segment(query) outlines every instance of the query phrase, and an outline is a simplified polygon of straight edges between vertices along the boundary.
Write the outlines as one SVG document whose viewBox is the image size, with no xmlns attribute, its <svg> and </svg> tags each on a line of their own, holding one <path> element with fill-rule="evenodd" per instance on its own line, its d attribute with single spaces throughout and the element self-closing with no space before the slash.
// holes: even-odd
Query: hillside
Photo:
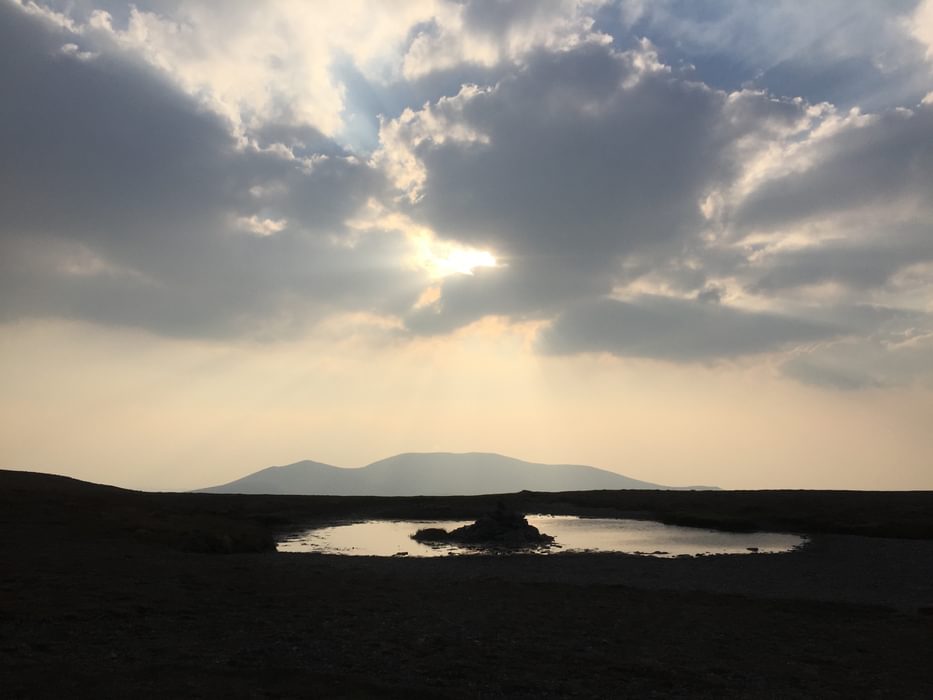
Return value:
<svg viewBox="0 0 933 700">
<path fill-rule="evenodd" d="M 490 453 L 406 453 L 378 461 L 360 468 L 341 468 L 313 461 L 304 461 L 285 466 L 270 467 L 226 484 L 204 489 L 212 493 L 410 496 L 417 495 L 473 495 L 515 492 L 525 490 L 549 492 L 612 489 L 665 489 L 669 487 L 633 479 L 620 474 L 584 465 L 558 465 L 538 464 Z"/>
</svg>

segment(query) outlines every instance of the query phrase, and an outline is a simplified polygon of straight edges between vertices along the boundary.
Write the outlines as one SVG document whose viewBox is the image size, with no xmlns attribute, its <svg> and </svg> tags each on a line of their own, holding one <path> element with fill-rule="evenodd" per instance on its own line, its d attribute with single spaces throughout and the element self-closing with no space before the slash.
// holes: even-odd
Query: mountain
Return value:
<svg viewBox="0 0 933 700">
<path fill-rule="evenodd" d="M 229 483 L 200 490 L 211 493 L 409 496 L 414 495 L 472 495 L 516 492 L 521 490 L 544 491 L 566 491 L 612 489 L 663 489 L 672 488 L 633 479 L 613 472 L 582 465 L 549 465 L 532 463 L 492 453 L 406 453 L 378 461 L 360 468 L 341 468 L 307 460 L 284 466 L 269 467 Z M 686 487 L 706 490 L 710 487 Z"/>
</svg>

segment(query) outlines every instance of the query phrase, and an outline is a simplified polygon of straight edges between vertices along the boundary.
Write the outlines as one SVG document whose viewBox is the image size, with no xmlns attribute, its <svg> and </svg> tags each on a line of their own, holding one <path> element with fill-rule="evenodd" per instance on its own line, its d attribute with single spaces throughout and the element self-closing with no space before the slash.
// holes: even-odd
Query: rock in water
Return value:
<svg viewBox="0 0 933 700">
<path fill-rule="evenodd" d="M 535 527 L 529 524 L 523 514 L 508 509 L 500 502 L 496 510 L 482 516 L 473 523 L 456 529 L 450 532 L 440 528 L 426 528 L 417 531 L 411 538 L 418 541 L 432 543 L 451 543 L 467 545 L 515 548 L 537 547 L 553 543 L 555 538 L 541 532 Z"/>
</svg>

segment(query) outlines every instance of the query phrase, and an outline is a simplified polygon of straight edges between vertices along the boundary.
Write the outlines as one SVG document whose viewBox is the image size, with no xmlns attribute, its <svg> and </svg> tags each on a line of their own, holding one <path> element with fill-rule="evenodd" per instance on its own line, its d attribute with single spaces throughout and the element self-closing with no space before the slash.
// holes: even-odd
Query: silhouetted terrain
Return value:
<svg viewBox="0 0 933 700">
<path fill-rule="evenodd" d="M 548 465 L 531 463 L 491 453 L 404 453 L 358 468 L 340 468 L 308 460 L 285 466 L 270 467 L 229 483 L 201 490 L 212 493 L 408 496 L 425 495 L 473 495 L 515 492 L 523 490 L 542 491 L 562 491 L 608 489 L 663 489 L 670 488 L 630 478 L 613 472 L 582 465 Z M 684 487 L 702 489 L 711 487 Z"/>
<path fill-rule="evenodd" d="M 933 493 L 615 491 L 436 498 L 325 497 L 139 493 L 42 474 L 0 471 L 0 696 L 13 698 L 316 697 L 595 697 L 928 698 L 933 682 Z M 275 535 L 311 524 L 361 517 L 475 517 L 500 501 L 525 512 L 622 514 L 743 527 L 787 523 L 786 529 L 812 533 L 812 543 L 794 554 L 661 559 L 620 555 L 557 554 L 413 559 L 277 553 L 271 550 Z"/>
</svg>

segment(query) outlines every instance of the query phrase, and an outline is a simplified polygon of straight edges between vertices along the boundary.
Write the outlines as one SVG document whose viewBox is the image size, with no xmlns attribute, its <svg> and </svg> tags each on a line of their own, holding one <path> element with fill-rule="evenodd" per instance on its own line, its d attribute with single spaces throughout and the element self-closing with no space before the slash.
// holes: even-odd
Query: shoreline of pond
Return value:
<svg viewBox="0 0 933 700">
<path fill-rule="evenodd" d="M 563 515 L 527 514 L 528 521 L 546 535 L 555 535 L 555 542 L 524 548 L 514 548 L 479 544 L 419 543 L 411 535 L 422 527 L 455 528 L 470 523 L 462 520 L 355 519 L 323 523 L 277 539 L 277 551 L 284 553 L 320 553 L 347 556 L 404 556 L 421 557 L 474 556 L 485 553 L 507 556 L 526 552 L 541 555 L 592 553 L 611 553 L 672 558 L 699 556 L 746 556 L 750 554 L 784 554 L 806 545 L 808 538 L 797 534 L 768 532 L 736 533 L 672 525 L 645 519 L 584 517 Z"/>
</svg>

